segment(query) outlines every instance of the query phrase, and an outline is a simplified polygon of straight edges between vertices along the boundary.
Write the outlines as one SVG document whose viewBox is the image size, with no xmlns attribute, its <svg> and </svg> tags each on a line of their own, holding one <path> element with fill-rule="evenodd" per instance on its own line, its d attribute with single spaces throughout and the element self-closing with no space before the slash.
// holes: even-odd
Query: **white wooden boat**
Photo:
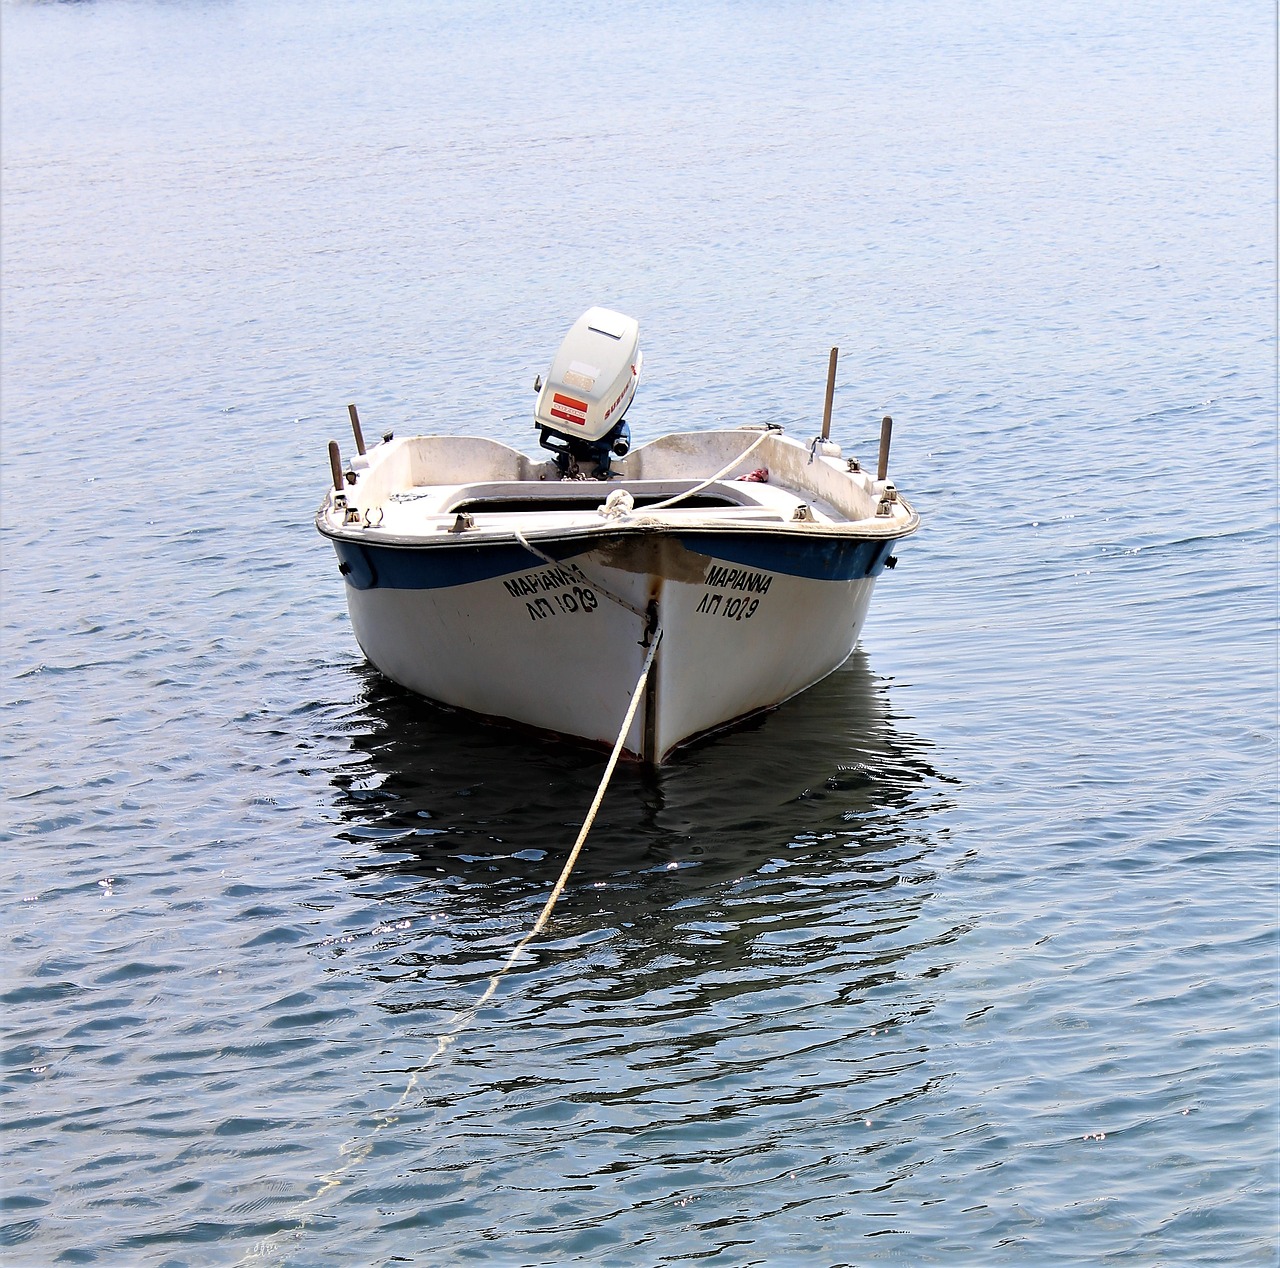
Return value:
<svg viewBox="0 0 1280 1268">
<path fill-rule="evenodd" d="M 645 666 L 652 664 L 624 740 L 624 752 L 658 765 L 680 745 L 794 696 L 842 665 L 854 648 L 876 582 L 920 519 L 887 478 L 888 419 L 874 476 L 823 436 L 803 444 L 769 424 L 669 434 L 632 448 L 625 418 L 641 369 L 637 324 L 623 315 L 594 307 L 573 326 L 539 391 L 535 421 L 550 459 L 534 459 L 489 438 L 447 435 L 392 437 L 366 451 L 353 407 L 357 454 L 345 468 L 331 442 L 332 485 L 317 514 L 317 528 L 335 547 L 357 642 L 371 663 L 388 678 L 432 700 L 487 716 L 609 746 L 616 741 Z M 826 401 L 829 421 L 835 358 Z"/>
</svg>

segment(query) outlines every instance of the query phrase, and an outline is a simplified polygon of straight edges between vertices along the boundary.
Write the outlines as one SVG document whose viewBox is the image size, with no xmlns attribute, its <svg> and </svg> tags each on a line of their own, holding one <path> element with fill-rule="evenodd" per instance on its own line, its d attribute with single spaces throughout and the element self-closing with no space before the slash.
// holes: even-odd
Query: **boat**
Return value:
<svg viewBox="0 0 1280 1268">
<path fill-rule="evenodd" d="M 355 637 L 367 660 L 389 680 L 444 706 L 620 751 L 646 764 L 661 765 L 683 746 L 786 701 L 836 670 L 854 650 L 877 580 L 921 521 L 886 473 L 892 420 L 884 419 L 875 473 L 829 438 L 837 349 L 832 349 L 822 433 L 802 442 L 772 422 L 665 434 L 633 446 L 627 416 L 642 370 L 638 322 L 611 309 L 592 307 L 573 325 L 536 390 L 535 424 L 545 456 L 533 457 L 481 435 L 392 435 L 366 449 L 356 407 L 349 407 L 356 452 L 345 464 L 336 441 L 329 444 L 331 484 L 316 515 L 316 526 L 335 550 Z"/>
</svg>

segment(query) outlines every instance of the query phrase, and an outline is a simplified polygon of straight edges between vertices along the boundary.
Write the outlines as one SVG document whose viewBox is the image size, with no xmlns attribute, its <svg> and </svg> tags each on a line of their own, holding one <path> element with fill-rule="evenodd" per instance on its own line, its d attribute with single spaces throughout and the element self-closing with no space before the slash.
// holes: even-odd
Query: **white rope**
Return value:
<svg viewBox="0 0 1280 1268">
<path fill-rule="evenodd" d="M 632 693 L 630 702 L 586 818 L 558 879 L 531 930 L 517 943 L 504 963 L 490 978 L 486 990 L 477 1001 L 457 1014 L 453 1026 L 438 1038 L 435 1050 L 411 1076 L 405 1089 L 391 1109 L 382 1114 L 367 1138 L 345 1144 L 340 1151 L 345 1161 L 322 1178 L 316 1193 L 293 1209 L 288 1217 L 300 1221 L 291 1233 L 297 1237 L 306 1225 L 309 1208 L 313 1208 L 331 1191 L 340 1186 L 345 1176 L 372 1152 L 375 1137 L 383 1130 L 395 1124 L 426 1071 L 447 1051 L 456 1037 L 471 1024 L 478 1012 L 496 993 L 501 979 L 513 966 L 524 949 L 546 926 L 557 902 L 564 890 L 594 822 L 620 756 L 644 691 L 662 635 L 661 628 L 653 633 L 643 667 Z M 242 1263 L 255 1263 L 273 1254 L 276 1243 L 287 1235 L 283 1230 L 253 1247 Z"/>
<path fill-rule="evenodd" d="M 642 507 L 644 515 L 656 510 L 664 509 L 682 500 L 694 495 L 720 480 L 741 463 L 768 438 L 774 434 L 772 430 L 766 430 L 741 454 L 715 474 L 696 485 L 663 501 Z"/>
<path fill-rule="evenodd" d="M 513 960 L 516 953 L 544 928 L 558 899 L 562 892 L 593 823 L 622 750 L 641 698 L 662 636 L 662 630 L 654 630 L 641 674 L 633 691 L 630 703 L 590 809 L 577 839 L 553 891 L 532 930 L 513 952 Z"/>
</svg>

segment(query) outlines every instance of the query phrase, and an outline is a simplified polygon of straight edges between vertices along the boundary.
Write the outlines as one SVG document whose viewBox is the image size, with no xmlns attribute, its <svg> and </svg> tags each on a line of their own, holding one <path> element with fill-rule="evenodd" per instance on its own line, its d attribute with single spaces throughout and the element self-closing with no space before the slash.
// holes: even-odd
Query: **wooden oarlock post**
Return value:
<svg viewBox="0 0 1280 1268">
<path fill-rule="evenodd" d="M 892 430 L 892 420 L 891 416 L 885 416 L 882 421 L 877 472 L 877 480 L 882 482 L 886 479 Z"/>
<path fill-rule="evenodd" d="M 337 493 L 343 490 L 343 480 L 341 459 L 339 446 L 336 441 L 331 440 L 328 445 L 328 449 L 334 489 Z"/>
<path fill-rule="evenodd" d="M 356 405 L 352 402 L 348 407 L 356 448 L 358 455 L 364 455 L 366 451 Z"/>
<path fill-rule="evenodd" d="M 838 347 L 831 347 L 829 365 L 821 438 L 825 440 L 829 439 L 838 354 Z"/>
</svg>

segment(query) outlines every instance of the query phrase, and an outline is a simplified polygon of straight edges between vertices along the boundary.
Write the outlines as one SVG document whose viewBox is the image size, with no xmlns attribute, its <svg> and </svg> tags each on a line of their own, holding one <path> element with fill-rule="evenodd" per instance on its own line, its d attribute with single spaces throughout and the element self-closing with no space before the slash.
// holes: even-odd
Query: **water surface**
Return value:
<svg viewBox="0 0 1280 1268">
<path fill-rule="evenodd" d="M 5 694 L 3 1256 L 6 1263 L 1263 1264 L 1277 1256 L 1275 18 L 1257 6 L 820 4 L 615 7 L 300 3 L 21 3 L 4 3 L 0 552 Z M 622 769 L 550 927 L 491 985 L 545 902 L 597 786 L 602 756 L 481 727 L 408 698 L 360 663 L 331 554 L 310 524 L 353 399 L 368 430 L 478 432 L 531 448 L 533 382 L 580 311 L 599 302 L 638 316 L 646 355 L 633 432 L 775 420 L 805 439 L 818 428 L 829 347 L 841 347 L 834 434 L 869 461 L 884 412 L 897 420 L 891 470 L 926 522 L 879 587 L 859 653 L 799 701 L 652 774 Z"/>
</svg>

